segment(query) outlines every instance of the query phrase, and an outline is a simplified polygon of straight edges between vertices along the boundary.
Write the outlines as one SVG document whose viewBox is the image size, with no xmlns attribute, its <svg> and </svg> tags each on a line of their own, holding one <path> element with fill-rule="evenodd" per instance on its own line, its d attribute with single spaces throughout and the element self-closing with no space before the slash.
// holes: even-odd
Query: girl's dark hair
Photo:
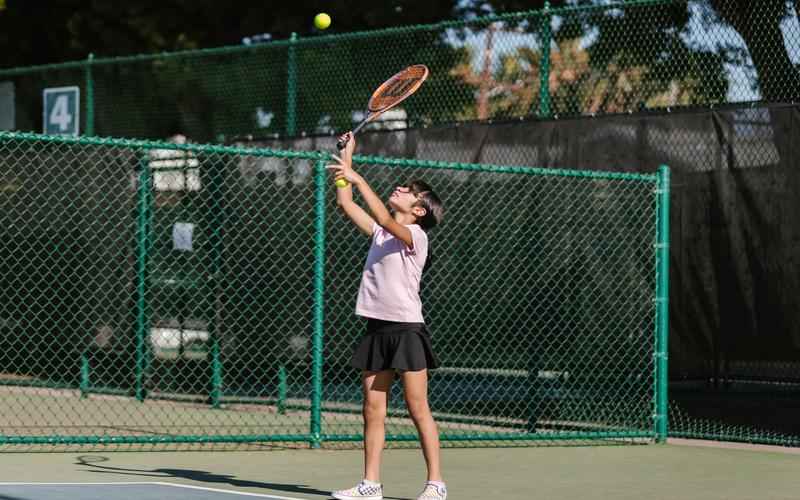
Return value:
<svg viewBox="0 0 800 500">
<path fill-rule="evenodd" d="M 424 216 L 417 218 L 417 222 L 423 230 L 427 231 L 441 222 L 443 215 L 443 204 L 441 200 L 433 191 L 431 186 L 423 181 L 419 180 L 413 180 L 405 185 L 418 199 L 416 205 L 424 208 L 426 212 Z"/>
<path fill-rule="evenodd" d="M 433 191 L 431 186 L 425 182 L 420 180 L 413 180 L 405 185 L 418 199 L 416 205 L 424 208 L 426 212 L 424 216 L 417 218 L 417 222 L 420 226 L 426 232 L 440 223 L 443 217 L 443 204 L 441 200 Z M 423 275 L 429 270 L 433 262 L 433 258 L 432 245 L 429 245 L 427 258 L 423 270 Z"/>
</svg>

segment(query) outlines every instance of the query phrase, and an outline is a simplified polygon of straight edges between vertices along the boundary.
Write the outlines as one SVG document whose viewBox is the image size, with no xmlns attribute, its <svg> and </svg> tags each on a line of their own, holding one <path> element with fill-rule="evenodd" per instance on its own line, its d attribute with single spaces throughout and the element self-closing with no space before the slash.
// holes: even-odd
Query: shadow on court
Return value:
<svg viewBox="0 0 800 500">
<path fill-rule="evenodd" d="M 316 495 L 327 499 L 332 498 L 329 491 L 321 490 L 304 485 L 254 481 L 237 479 L 234 475 L 222 474 L 199 470 L 171 468 L 140 469 L 117 467 L 99 464 L 108 461 L 109 457 L 99 456 L 80 456 L 75 464 L 88 467 L 88 472 L 101 474 L 105 473 L 110 474 L 165 479 L 181 479 L 214 484 L 225 484 L 239 488 L 254 488 L 291 493 L 311 495 Z M 384 496 L 385 499 L 394 500 L 412 500 L 408 498 Z M 0 496 L 0 500 L 21 500 Z"/>
</svg>

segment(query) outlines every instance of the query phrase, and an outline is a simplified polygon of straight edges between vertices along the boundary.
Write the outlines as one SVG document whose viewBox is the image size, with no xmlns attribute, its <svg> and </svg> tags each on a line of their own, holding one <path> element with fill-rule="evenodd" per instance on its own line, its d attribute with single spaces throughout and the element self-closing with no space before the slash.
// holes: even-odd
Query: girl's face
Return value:
<svg viewBox="0 0 800 500">
<path fill-rule="evenodd" d="M 404 186 L 397 186 L 389 197 L 388 205 L 397 212 L 406 213 L 414 213 L 417 209 L 421 209 L 421 207 L 414 207 L 418 200 L 417 196 L 408 186 L 402 185 Z"/>
</svg>

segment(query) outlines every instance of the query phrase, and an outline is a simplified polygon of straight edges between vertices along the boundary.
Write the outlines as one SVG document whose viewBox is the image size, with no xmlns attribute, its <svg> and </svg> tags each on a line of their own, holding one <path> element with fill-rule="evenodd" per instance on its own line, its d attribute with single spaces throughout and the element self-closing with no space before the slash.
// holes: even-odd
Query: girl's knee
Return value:
<svg viewBox="0 0 800 500">
<path fill-rule="evenodd" d="M 376 401 L 366 400 L 363 405 L 363 412 L 364 418 L 371 419 L 381 419 L 385 418 L 387 413 L 386 402 L 384 401 Z"/>
<path fill-rule="evenodd" d="M 431 415 L 427 399 L 423 398 L 418 399 L 406 399 L 406 403 L 410 416 L 414 419 L 426 418 Z"/>
</svg>

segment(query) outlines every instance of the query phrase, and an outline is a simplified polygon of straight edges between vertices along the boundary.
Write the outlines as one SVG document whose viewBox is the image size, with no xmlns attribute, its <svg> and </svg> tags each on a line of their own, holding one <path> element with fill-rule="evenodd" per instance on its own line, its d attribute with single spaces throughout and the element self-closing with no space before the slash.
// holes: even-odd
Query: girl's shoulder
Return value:
<svg viewBox="0 0 800 500">
<path fill-rule="evenodd" d="M 415 224 L 406 225 L 414 234 L 423 237 L 427 240 L 427 233 L 420 225 L 415 223 Z"/>
</svg>

